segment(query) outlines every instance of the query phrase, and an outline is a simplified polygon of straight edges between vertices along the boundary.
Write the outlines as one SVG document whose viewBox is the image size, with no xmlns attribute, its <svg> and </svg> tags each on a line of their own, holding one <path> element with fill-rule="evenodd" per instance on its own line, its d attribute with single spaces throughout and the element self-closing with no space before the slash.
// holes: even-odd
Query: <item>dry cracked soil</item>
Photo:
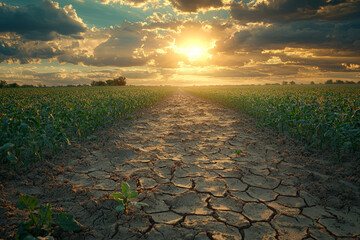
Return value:
<svg viewBox="0 0 360 240">
<path fill-rule="evenodd" d="M 0 169 L 0 239 L 12 239 L 18 223 L 27 215 L 14 207 L 20 194 L 28 194 L 39 198 L 40 203 L 50 203 L 56 211 L 63 211 L 73 214 L 78 221 L 84 225 L 84 230 L 76 233 L 56 231 L 52 234 L 57 239 L 197 239 L 325 239 L 359 239 L 360 229 L 360 205 L 358 173 L 359 165 L 340 165 L 322 160 L 304 151 L 304 147 L 293 139 L 264 128 L 258 128 L 252 118 L 213 102 L 199 98 L 179 90 L 149 108 L 137 113 L 133 119 L 123 120 L 97 132 L 98 139 L 76 144 L 50 160 L 35 164 L 19 173 Z M 120 190 L 124 180 L 140 193 L 135 200 L 149 205 L 145 207 L 131 206 L 127 214 L 115 212 L 116 203 L 109 195 Z M 236 150 L 241 150 L 242 154 L 235 154 Z"/>
</svg>

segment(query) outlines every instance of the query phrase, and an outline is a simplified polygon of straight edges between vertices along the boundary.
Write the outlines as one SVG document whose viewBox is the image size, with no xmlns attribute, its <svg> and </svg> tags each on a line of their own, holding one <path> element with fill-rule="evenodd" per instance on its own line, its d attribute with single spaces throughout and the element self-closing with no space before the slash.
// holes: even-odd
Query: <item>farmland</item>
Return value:
<svg viewBox="0 0 360 240">
<path fill-rule="evenodd" d="M 17 236 L 51 236 L 55 239 L 170 239 L 196 239 L 196 237 L 219 236 L 223 239 L 261 239 L 265 236 L 275 239 L 305 239 L 309 237 L 325 239 L 358 239 L 360 234 L 359 226 L 360 198 L 360 161 L 349 161 L 344 157 L 341 163 L 329 161 L 317 152 L 305 151 L 303 145 L 291 137 L 284 137 L 287 141 L 278 141 L 280 135 L 270 125 L 306 142 L 306 135 L 296 135 L 299 131 L 317 132 L 311 128 L 316 123 L 295 126 L 291 125 L 302 119 L 316 122 L 318 117 L 335 128 L 346 128 L 351 133 L 358 129 L 358 88 L 326 86 L 246 86 L 240 87 L 191 87 L 182 89 L 215 100 L 234 108 L 179 90 L 155 87 L 98 88 L 20 89 L 2 92 L 3 107 L 8 115 L 2 117 L 2 126 L 9 126 L 2 133 L 7 139 L 1 144 L 6 165 L 0 165 L 0 238 L 13 239 Z M 346 130 L 341 130 L 344 137 L 340 150 L 342 157 L 345 152 L 355 157 L 358 151 L 358 135 L 354 135 L 353 143 Z M 38 159 L 36 154 L 28 155 L 31 166 L 12 171 L 7 168 L 14 155 L 18 164 L 25 164 L 28 147 L 42 157 L 44 161 L 30 162 Z M 321 151 L 332 150 L 335 157 L 337 152 L 330 139 L 325 137 Z M 136 115 L 128 113 L 153 103 L 152 107 Z M 76 231 L 69 232 L 59 224 L 66 220 Z M 321 149 L 321 141 L 312 135 L 314 143 L 308 147 Z M 267 117 L 270 113 L 278 122 L 274 123 Z M 56 153 L 55 146 L 67 149 Z M 54 158 L 46 158 L 53 151 Z M 30 231 L 43 228 L 47 231 Z M 155 103 L 167 94 L 171 95 Z M 124 117 L 129 120 L 115 121 Z"/>
<path fill-rule="evenodd" d="M 86 88 L 42 88 L 20 89 L 4 89 L 0 91 L 0 151 L 1 163 L 16 165 L 28 165 L 30 161 L 35 161 L 41 159 L 45 151 L 53 154 L 71 144 L 72 138 L 83 138 L 89 135 L 101 126 L 105 126 L 115 120 L 120 118 L 124 118 L 133 111 L 150 105 L 161 98 L 171 93 L 174 90 L 170 88 L 150 87 L 91 87 Z"/>
<path fill-rule="evenodd" d="M 220 87 L 195 87 L 187 88 L 186 90 L 199 96 L 214 100 L 230 107 L 238 109 L 257 119 L 260 126 L 271 126 L 282 132 L 288 133 L 306 143 L 308 149 L 318 149 L 322 151 L 329 150 L 336 153 L 338 160 L 345 153 L 353 154 L 359 150 L 360 144 L 360 87 L 355 85 L 345 86 L 338 85 L 328 86 L 321 86 L 250 86 L 228 87 L 224 86 Z"/>
</svg>

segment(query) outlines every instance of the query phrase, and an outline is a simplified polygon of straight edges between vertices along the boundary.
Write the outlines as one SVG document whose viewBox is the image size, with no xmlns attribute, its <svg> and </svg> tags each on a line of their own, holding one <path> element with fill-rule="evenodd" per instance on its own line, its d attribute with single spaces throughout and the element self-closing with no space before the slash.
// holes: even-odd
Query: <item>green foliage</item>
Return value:
<svg viewBox="0 0 360 240">
<path fill-rule="evenodd" d="M 55 224 L 62 228 L 63 230 L 70 231 L 79 231 L 83 228 L 81 224 L 75 220 L 73 216 L 69 214 L 62 213 L 60 214 L 55 214 Z"/>
<path fill-rule="evenodd" d="M 27 165 L 33 161 L 41 160 L 44 155 L 52 155 L 68 146 L 74 138 L 85 138 L 90 135 L 90 140 L 95 140 L 91 136 L 94 131 L 100 127 L 103 127 L 118 119 L 124 118 L 134 111 L 148 106 L 169 94 L 174 90 L 173 88 L 149 87 L 81 87 L 77 88 L 32 88 L 2 89 L 0 92 L 0 164 L 9 164 L 16 167 Z"/>
<path fill-rule="evenodd" d="M 237 149 L 234 153 L 239 156 L 240 156 L 245 153 L 243 151 L 239 149 L 238 151 Z"/>
<path fill-rule="evenodd" d="M 286 88 L 279 86 L 251 86 L 225 87 L 196 87 L 186 88 L 186 90 L 197 95 L 217 101 L 223 104 L 240 110 L 258 119 L 258 124 L 264 126 L 271 126 L 282 132 L 286 132 L 302 141 L 308 145 L 307 149 L 318 149 L 324 151 L 330 151 L 336 154 L 338 161 L 344 153 L 356 155 L 360 149 L 360 87 L 356 86 L 338 85 L 329 85 L 287 86 Z"/>
<path fill-rule="evenodd" d="M 112 79 L 113 80 L 106 80 L 105 82 L 103 81 L 93 81 L 91 84 L 91 86 L 125 86 L 126 84 L 126 78 L 122 76 L 120 76 L 120 77 Z"/>
<path fill-rule="evenodd" d="M 8 83 L 4 80 L 0 80 L 0 88 L 4 88 L 7 84 Z"/>
<path fill-rule="evenodd" d="M 131 198 L 134 198 L 138 196 L 138 192 L 136 191 L 131 191 L 130 188 L 129 184 L 125 182 L 124 182 L 121 184 L 122 188 L 122 192 L 114 193 L 109 196 L 112 196 L 119 205 L 115 208 L 117 212 L 123 211 L 126 213 L 127 213 L 127 209 L 129 204 L 140 206 L 147 206 L 147 204 L 146 203 L 136 202 L 129 202 L 130 197 Z"/>
<path fill-rule="evenodd" d="M 38 204 L 38 199 L 27 195 L 23 195 L 19 197 L 17 202 L 16 207 L 22 210 L 27 210 L 29 214 L 30 221 L 24 221 L 20 223 L 16 235 L 16 240 L 31 239 L 40 239 L 37 237 L 47 237 L 42 239 L 54 239 L 50 236 L 54 224 L 67 231 L 79 231 L 82 229 L 82 225 L 75 220 L 72 215 L 67 214 L 63 213 L 59 214 L 55 214 L 55 223 L 53 224 L 52 216 L 53 214 L 50 204 L 40 205 L 39 209 L 36 212 L 36 208 Z"/>
</svg>

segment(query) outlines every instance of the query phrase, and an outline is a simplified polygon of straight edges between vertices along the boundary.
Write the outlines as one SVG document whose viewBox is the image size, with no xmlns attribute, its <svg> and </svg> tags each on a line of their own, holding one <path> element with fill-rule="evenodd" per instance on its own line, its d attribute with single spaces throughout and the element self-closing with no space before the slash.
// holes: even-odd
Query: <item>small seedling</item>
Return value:
<svg viewBox="0 0 360 240">
<path fill-rule="evenodd" d="M 240 150 L 236 150 L 234 153 L 238 156 L 245 156 L 246 155 L 244 151 L 239 149 Z"/>
<path fill-rule="evenodd" d="M 130 191 L 130 187 L 128 183 L 124 182 L 121 184 L 122 190 L 122 192 L 114 193 L 110 195 L 110 196 L 114 197 L 116 202 L 120 204 L 115 208 L 117 212 L 124 211 L 126 214 L 127 212 L 128 204 L 130 204 L 140 206 L 149 206 L 145 203 L 137 202 L 129 202 L 130 197 L 131 198 L 134 198 L 138 196 L 138 192 L 136 191 Z"/>
<path fill-rule="evenodd" d="M 29 196 L 23 195 L 19 197 L 17 202 L 16 207 L 22 210 L 27 210 L 29 213 L 30 221 L 24 221 L 19 224 L 18 230 L 15 238 L 16 240 L 31 239 L 39 239 L 36 237 L 47 237 L 41 239 L 45 239 L 49 240 L 54 238 L 50 237 L 53 225 L 57 225 L 64 230 L 69 231 L 79 231 L 84 227 L 74 219 L 72 215 L 63 213 L 59 214 L 54 214 L 55 220 L 53 224 L 51 204 L 41 205 L 37 211 L 36 209 L 38 202 L 38 198 Z"/>
</svg>

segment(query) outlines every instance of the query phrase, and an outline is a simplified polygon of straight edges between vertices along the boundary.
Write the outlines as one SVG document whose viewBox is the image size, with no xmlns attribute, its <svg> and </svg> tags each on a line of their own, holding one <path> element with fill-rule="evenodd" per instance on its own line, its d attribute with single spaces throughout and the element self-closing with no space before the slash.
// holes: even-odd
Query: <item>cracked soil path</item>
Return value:
<svg viewBox="0 0 360 240">
<path fill-rule="evenodd" d="M 68 153 L 61 154 L 51 162 L 42 163 L 21 178 L 10 173 L 2 178 L 2 186 L 0 217 L 7 220 L 1 222 L 0 237 L 2 233 L 5 239 L 9 238 L 22 214 L 13 208 L 19 194 L 24 193 L 36 196 L 43 202 L 51 203 L 56 208 L 73 214 L 77 220 L 87 227 L 86 231 L 72 234 L 58 233 L 53 234 L 60 239 L 255 239 L 358 239 L 360 232 L 360 206 L 355 204 L 338 206 L 351 196 L 356 203 L 359 199 L 359 188 L 344 180 L 332 181 L 334 188 L 327 192 L 317 185 L 331 182 L 332 177 L 295 161 L 297 156 L 286 150 L 287 144 L 257 128 L 251 118 L 212 102 L 193 96 L 182 91 L 178 91 L 143 112 L 139 117 L 119 125 L 101 132 L 100 140 L 85 146 L 73 146 Z M 131 207 L 127 216 L 114 210 L 116 204 L 108 195 L 121 189 L 120 185 L 121 181 L 126 181 L 141 194 L 135 201 L 148 203 L 148 207 Z M 321 201 L 321 190 L 328 194 L 333 191 L 328 202 Z M 242 154 L 236 155 L 235 150 L 242 150 Z M 345 196 L 341 189 L 351 193 Z"/>
</svg>

